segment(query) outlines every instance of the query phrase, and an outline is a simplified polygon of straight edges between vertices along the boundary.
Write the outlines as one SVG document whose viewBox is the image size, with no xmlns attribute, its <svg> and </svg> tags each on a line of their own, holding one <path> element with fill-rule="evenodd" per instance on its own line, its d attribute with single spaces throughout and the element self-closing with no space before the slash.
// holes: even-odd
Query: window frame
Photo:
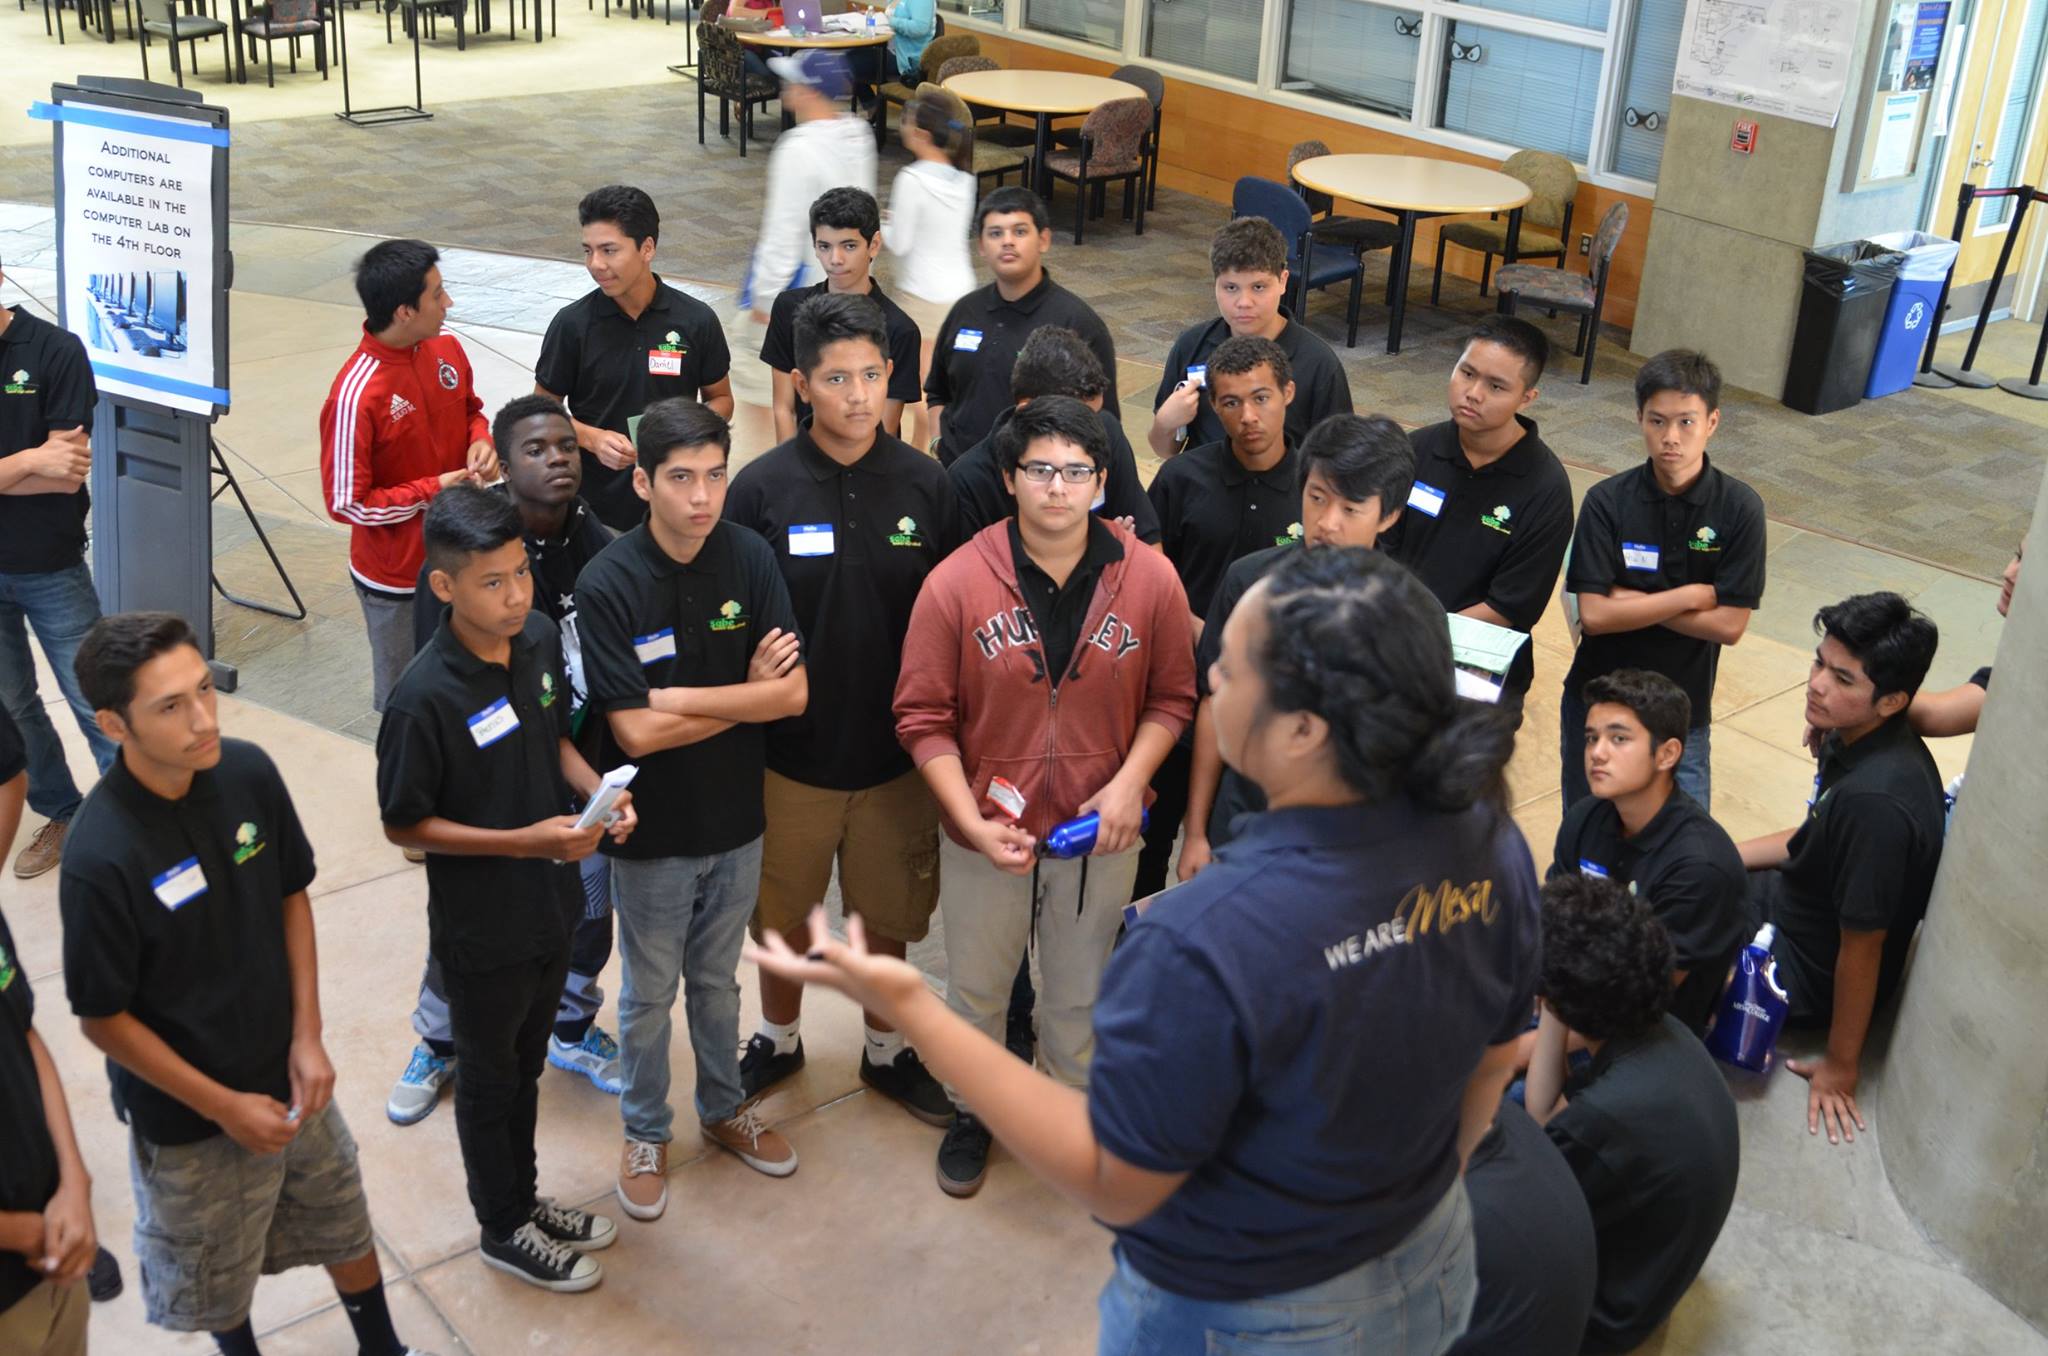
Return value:
<svg viewBox="0 0 2048 1356">
<path fill-rule="evenodd" d="M 1419 35 L 1413 111 L 1405 120 L 1346 103 L 1281 89 L 1281 67 L 1293 0 L 1263 0 L 1257 79 L 1246 81 L 1145 56 L 1151 0 L 1126 0 L 1122 46 L 1118 49 L 1029 28 L 1023 22 L 1024 0 L 1002 0 L 1002 20 L 946 10 L 949 28 L 989 33 L 1098 61 L 1147 65 L 1174 79 L 1450 149 L 1499 160 L 1522 148 L 1433 126 L 1445 74 L 1440 57 L 1448 37 L 1446 25 L 1457 20 L 1599 51 L 1603 60 L 1589 139 L 1590 164 L 1578 164 L 1580 182 L 1651 200 L 1656 196 L 1656 183 L 1614 171 L 1615 131 L 1625 97 L 1624 73 L 1636 30 L 1638 0 L 1610 0 L 1605 32 L 1511 13 L 1469 0 L 1387 0 L 1422 14 L 1423 32 Z"/>
</svg>

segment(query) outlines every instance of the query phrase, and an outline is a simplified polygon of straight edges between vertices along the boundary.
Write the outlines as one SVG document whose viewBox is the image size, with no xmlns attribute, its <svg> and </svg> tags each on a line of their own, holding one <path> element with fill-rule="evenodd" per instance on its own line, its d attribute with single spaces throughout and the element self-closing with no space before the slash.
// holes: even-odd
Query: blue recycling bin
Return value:
<svg viewBox="0 0 2048 1356">
<path fill-rule="evenodd" d="M 1913 230 L 1870 237 L 1871 243 L 1906 255 L 1891 294 L 1864 392 L 1866 399 L 1887 395 L 1910 386 L 1932 325 L 1940 323 L 1937 310 L 1940 292 L 1960 249 L 1956 241 Z"/>
</svg>

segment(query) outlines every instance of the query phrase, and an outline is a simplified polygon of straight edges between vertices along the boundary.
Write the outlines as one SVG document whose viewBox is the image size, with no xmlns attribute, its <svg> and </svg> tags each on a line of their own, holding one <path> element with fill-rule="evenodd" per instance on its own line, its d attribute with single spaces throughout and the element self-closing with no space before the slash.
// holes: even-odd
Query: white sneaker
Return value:
<svg viewBox="0 0 2048 1356">
<path fill-rule="evenodd" d="M 602 1091 L 616 1096 L 623 1092 L 623 1079 L 618 1046 L 612 1037 L 593 1023 L 580 1043 L 569 1044 L 550 1034 L 547 1062 L 558 1068 L 587 1077 L 592 1084 Z"/>
</svg>

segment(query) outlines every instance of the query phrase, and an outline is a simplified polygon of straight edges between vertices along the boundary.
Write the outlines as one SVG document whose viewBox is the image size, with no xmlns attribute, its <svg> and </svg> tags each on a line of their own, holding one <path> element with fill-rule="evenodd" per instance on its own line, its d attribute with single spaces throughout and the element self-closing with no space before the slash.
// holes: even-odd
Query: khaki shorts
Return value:
<svg viewBox="0 0 2048 1356">
<path fill-rule="evenodd" d="M 766 409 L 773 407 L 773 372 L 759 357 L 767 329 L 765 325 L 753 322 L 751 310 L 733 309 L 724 314 L 723 321 L 730 357 L 729 381 L 736 401 Z M 774 298 L 771 294 L 763 303 L 764 315 Z"/>
<path fill-rule="evenodd" d="M 64 1286 L 45 1280 L 0 1314 L 0 1351 L 13 1356 L 87 1356 L 87 1318 L 91 1300 L 84 1280 Z M 8 1264 L 19 1265 L 18 1258 Z"/>
<path fill-rule="evenodd" d="M 934 343 L 952 307 L 952 303 L 930 301 L 910 293 L 899 290 L 891 294 L 891 298 L 906 315 L 918 326 L 923 344 Z"/>
<path fill-rule="evenodd" d="M 920 774 L 913 770 L 878 787 L 852 792 L 815 788 L 767 771 L 764 788 L 766 820 L 760 890 L 754 924 L 757 938 L 764 928 L 786 933 L 801 931 L 812 908 L 824 899 L 837 858 L 841 896 L 847 912 L 860 914 L 868 930 L 905 945 L 925 938 L 938 896 L 939 810 Z"/>
<path fill-rule="evenodd" d="M 148 1322 L 173 1331 L 221 1332 L 247 1319 L 259 1277 L 301 1266 L 341 1264 L 369 1254 L 373 1238 L 353 1140 L 337 1107 L 331 1104 L 307 1121 L 282 1153 L 258 1156 L 222 1134 L 191 1144 L 158 1147 L 131 1132 L 131 1178 L 137 1203 L 134 1241 Z"/>
</svg>

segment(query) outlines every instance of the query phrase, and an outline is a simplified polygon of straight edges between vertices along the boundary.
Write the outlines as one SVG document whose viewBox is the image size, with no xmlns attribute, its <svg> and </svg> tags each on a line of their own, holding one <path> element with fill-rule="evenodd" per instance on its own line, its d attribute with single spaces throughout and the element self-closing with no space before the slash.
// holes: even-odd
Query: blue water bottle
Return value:
<svg viewBox="0 0 2048 1356">
<path fill-rule="evenodd" d="M 1722 1061 L 1760 1074 L 1770 1066 L 1776 1040 L 1788 1009 L 1788 993 L 1778 984 L 1771 948 L 1776 933 L 1773 925 L 1766 923 L 1737 959 L 1734 973 L 1706 1042 L 1709 1052 Z"/>
<path fill-rule="evenodd" d="M 1055 826 L 1037 846 L 1038 856 L 1057 859 L 1070 859 L 1087 855 L 1093 851 L 1099 832 L 1100 819 L 1099 812 L 1091 812 Z M 1141 833 L 1149 824 L 1149 809 L 1141 811 Z"/>
</svg>

